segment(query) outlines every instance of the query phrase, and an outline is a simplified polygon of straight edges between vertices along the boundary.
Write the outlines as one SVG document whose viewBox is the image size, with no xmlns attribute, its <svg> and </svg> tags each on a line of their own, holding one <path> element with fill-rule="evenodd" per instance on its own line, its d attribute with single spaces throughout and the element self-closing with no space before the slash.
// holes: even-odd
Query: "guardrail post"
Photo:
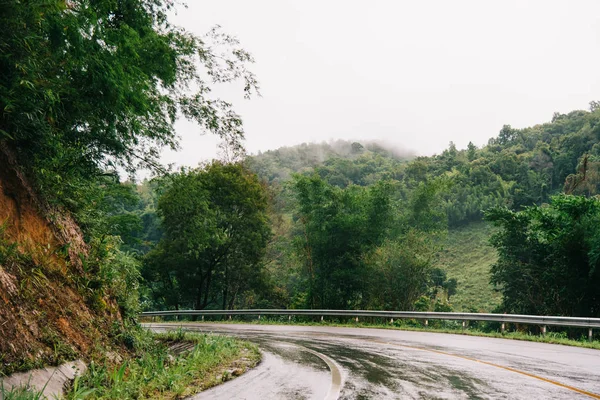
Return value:
<svg viewBox="0 0 600 400">
<path fill-rule="evenodd" d="M 232 318 L 232 317 L 230 314 L 228 318 L 230 321 Z"/>
<path fill-rule="evenodd" d="M 588 333 L 588 338 L 589 342 L 592 342 L 593 338 L 593 332 L 592 328 L 589 328 Z"/>
<path fill-rule="evenodd" d="M 545 336 L 546 334 L 546 326 L 544 326 L 546 325 L 542 326 L 542 336 Z"/>
<path fill-rule="evenodd" d="M 291 315 L 288 316 L 288 321 L 291 321 Z"/>
<path fill-rule="evenodd" d="M 258 316 L 259 321 L 261 318 L 260 313 Z"/>
<path fill-rule="evenodd" d="M 323 320 L 323 316 L 321 316 L 321 323 Z"/>
<path fill-rule="evenodd" d="M 505 325 L 504 321 L 501 325 L 501 333 L 504 334 L 505 332 Z"/>
<path fill-rule="evenodd" d="M 425 319 L 425 325 L 427 328 L 428 324 L 428 319 Z"/>
<path fill-rule="evenodd" d="M 357 316 L 355 319 L 356 324 L 357 323 L 359 322 L 359 318 Z"/>
<path fill-rule="evenodd" d="M 202 315 L 201 318 L 202 321 L 204 321 L 204 315 Z"/>
<path fill-rule="evenodd" d="M 394 319 L 392 318 L 391 317 L 390 323 L 393 324 L 394 323 Z"/>
<path fill-rule="evenodd" d="M 462 324 L 462 328 L 464 331 L 466 324 L 466 323 L 463 319 Z"/>
</svg>

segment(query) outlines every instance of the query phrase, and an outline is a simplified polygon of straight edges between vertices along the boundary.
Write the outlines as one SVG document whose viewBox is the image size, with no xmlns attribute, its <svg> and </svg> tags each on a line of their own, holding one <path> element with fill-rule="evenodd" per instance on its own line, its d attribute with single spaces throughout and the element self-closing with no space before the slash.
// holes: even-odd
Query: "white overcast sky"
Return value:
<svg viewBox="0 0 600 400">
<path fill-rule="evenodd" d="M 441 152 L 452 140 L 462 149 L 470 140 L 480 147 L 499 131 L 503 124 L 524 127 L 551 120 L 553 113 L 587 108 L 590 100 L 600 100 L 600 0 L 482 1 L 416 1 L 308 1 L 187 0 L 188 9 L 181 8 L 171 21 L 201 36 L 217 23 L 226 32 L 236 36 L 257 61 L 252 67 L 260 82 L 262 97 L 246 100 L 237 94 L 239 87 L 219 89 L 243 117 L 246 133 L 246 147 L 250 153 L 305 142 L 342 138 L 381 140 L 427 155 Z M 217 139 L 201 135 L 193 123 L 179 122 L 176 129 L 182 138 L 182 150 L 177 153 L 164 151 L 163 162 L 192 166 L 217 154 Z"/>
</svg>

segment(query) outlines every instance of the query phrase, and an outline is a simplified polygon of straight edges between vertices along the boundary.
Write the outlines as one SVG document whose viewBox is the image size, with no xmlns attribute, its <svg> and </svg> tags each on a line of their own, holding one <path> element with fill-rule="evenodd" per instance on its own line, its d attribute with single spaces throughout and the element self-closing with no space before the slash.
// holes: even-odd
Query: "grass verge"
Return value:
<svg viewBox="0 0 600 400">
<path fill-rule="evenodd" d="M 412 320 L 407 321 L 398 320 L 393 323 L 382 323 L 325 321 L 316 322 L 312 321 L 293 321 L 289 322 L 278 319 L 269 319 L 264 317 L 259 320 L 247 321 L 236 320 L 206 321 L 204 323 L 241 324 L 280 325 L 313 326 L 321 326 L 386 329 L 427 332 L 498 338 L 564 345 L 600 350 L 600 340 L 589 341 L 583 333 L 579 339 L 568 338 L 567 332 L 560 331 L 554 332 L 547 332 L 545 336 L 526 331 L 517 330 L 512 332 L 508 330 L 503 333 L 493 329 L 493 325 L 486 323 L 475 323 L 463 329 L 461 321 L 430 321 L 430 326 L 424 327 L 420 321 Z M 182 321 L 175 324 L 183 325 L 187 323 L 203 323 L 201 322 Z"/>
<path fill-rule="evenodd" d="M 158 399 L 175 399 L 189 396 L 237 376 L 256 365 L 260 360 L 260 354 L 257 347 L 250 343 L 229 337 L 206 334 L 201 334 L 180 331 L 161 334 L 147 332 L 146 345 L 131 358 L 112 363 L 108 362 L 99 363 L 91 362 L 86 373 L 74 381 L 65 396 L 66 399 L 135 399 L 139 398 Z M 177 355 L 170 354 L 169 345 L 176 342 L 191 342 L 194 346 L 189 350 Z"/>
</svg>

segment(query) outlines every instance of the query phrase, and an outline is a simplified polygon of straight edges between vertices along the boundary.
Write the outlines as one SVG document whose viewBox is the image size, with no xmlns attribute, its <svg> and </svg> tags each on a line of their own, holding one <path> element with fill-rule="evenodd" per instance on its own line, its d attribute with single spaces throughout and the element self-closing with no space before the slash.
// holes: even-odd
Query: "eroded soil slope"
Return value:
<svg viewBox="0 0 600 400">
<path fill-rule="evenodd" d="M 88 286 L 83 269 L 83 262 L 89 254 L 80 231 L 74 221 L 67 216 L 51 209 L 38 198 L 6 149 L 0 148 L 0 375 L 87 356 L 100 349 L 106 350 L 110 346 L 108 336 L 119 329 L 120 321 L 118 308 L 114 302 L 104 298 L 98 298 Z"/>
</svg>

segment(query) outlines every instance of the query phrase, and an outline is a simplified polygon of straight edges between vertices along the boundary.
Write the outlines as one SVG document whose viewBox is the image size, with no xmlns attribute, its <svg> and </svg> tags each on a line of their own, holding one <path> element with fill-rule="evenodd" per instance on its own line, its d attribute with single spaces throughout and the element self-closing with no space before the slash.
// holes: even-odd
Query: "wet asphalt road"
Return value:
<svg viewBox="0 0 600 400">
<path fill-rule="evenodd" d="M 249 325 L 198 323 L 185 323 L 184 329 L 238 336 L 257 343 L 263 352 L 263 361 L 253 370 L 233 380 L 198 395 L 197 399 L 451 399 L 600 399 L 600 351 L 557 345 L 501 339 L 433 333 L 375 329 L 304 326 Z M 153 324 L 148 326 L 158 330 L 177 328 L 177 324 Z"/>
</svg>

